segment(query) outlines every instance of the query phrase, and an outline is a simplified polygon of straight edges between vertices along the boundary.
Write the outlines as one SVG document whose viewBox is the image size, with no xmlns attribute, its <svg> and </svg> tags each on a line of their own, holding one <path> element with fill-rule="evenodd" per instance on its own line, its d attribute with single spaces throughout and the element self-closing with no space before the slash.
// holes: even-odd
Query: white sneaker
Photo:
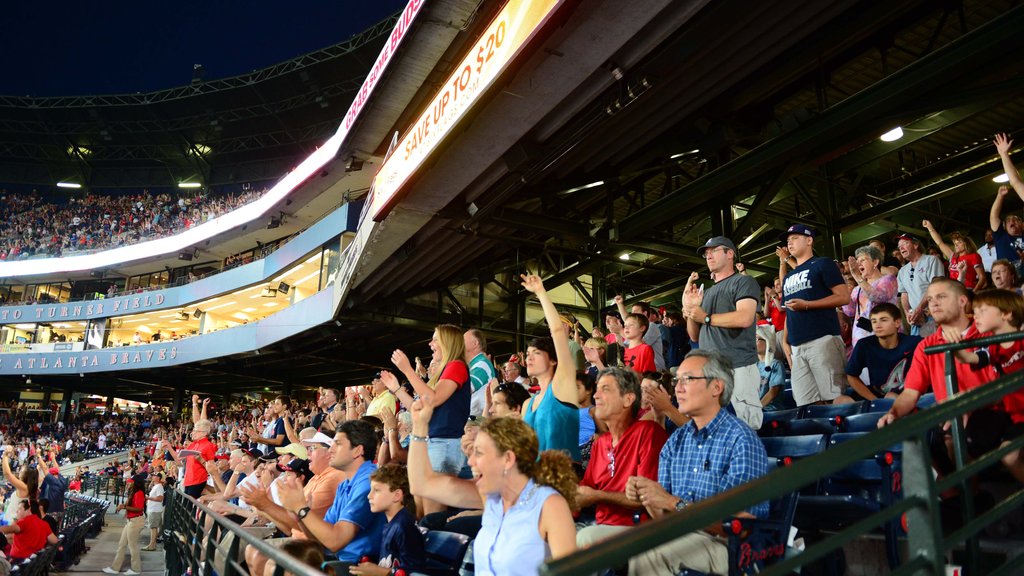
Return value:
<svg viewBox="0 0 1024 576">
<path fill-rule="evenodd" d="M 116 575 L 120 573 L 110 567 L 106 567 L 102 569 L 102 572 L 107 574 Z"/>
<path fill-rule="evenodd" d="M 127 569 L 124 574 L 127 576 L 137 576 L 141 573 L 135 571 L 131 569 Z"/>
</svg>

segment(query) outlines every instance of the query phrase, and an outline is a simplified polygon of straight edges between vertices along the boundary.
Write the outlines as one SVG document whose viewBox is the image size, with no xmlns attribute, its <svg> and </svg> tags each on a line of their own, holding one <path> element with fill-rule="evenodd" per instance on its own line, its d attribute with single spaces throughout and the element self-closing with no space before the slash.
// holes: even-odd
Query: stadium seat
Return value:
<svg viewBox="0 0 1024 576">
<path fill-rule="evenodd" d="M 762 425 L 757 434 L 763 437 L 770 437 L 779 435 L 783 435 L 785 423 L 797 418 L 799 414 L 799 409 L 791 409 L 789 410 L 765 411 Z"/>
<path fill-rule="evenodd" d="M 902 445 L 894 445 L 869 459 L 861 460 L 838 472 L 820 480 L 818 494 L 802 496 L 794 524 L 802 530 L 834 532 L 851 525 L 890 505 L 902 495 L 901 461 Z M 887 558 L 891 568 L 896 568 L 900 563 L 898 538 L 905 533 L 898 518 L 885 524 L 881 529 L 885 536 Z M 828 439 L 828 449 L 833 450 L 845 443 L 865 436 L 868 432 L 835 433 Z"/>
<path fill-rule="evenodd" d="M 784 423 L 782 430 L 783 435 L 788 436 L 795 436 L 813 434 L 830 434 L 841 430 L 843 423 L 843 417 L 838 416 L 827 418 L 805 418 L 797 419 Z"/>
<path fill-rule="evenodd" d="M 846 417 L 864 412 L 867 407 L 868 403 L 863 401 L 853 403 L 822 405 L 811 404 L 801 408 L 800 418 L 829 418 L 837 416 Z"/>
<path fill-rule="evenodd" d="M 852 433 L 857 432 L 869 432 L 877 429 L 877 422 L 885 413 L 885 411 L 879 411 L 875 412 L 868 412 L 847 417 L 844 422 L 843 431 Z"/>
<path fill-rule="evenodd" d="M 430 576 L 457 576 L 465 560 L 467 550 L 470 545 L 471 539 L 466 535 L 457 533 L 437 530 L 426 531 L 425 540 L 425 549 L 427 557 L 427 566 L 422 570 L 418 570 L 415 574 L 424 574 Z"/>
<path fill-rule="evenodd" d="M 828 444 L 828 435 L 820 434 L 811 435 L 761 438 L 769 460 L 769 472 L 776 467 L 789 465 L 793 460 L 808 457 L 824 451 Z"/>
<path fill-rule="evenodd" d="M 865 413 L 883 412 L 888 412 L 896 400 L 893 398 L 882 398 L 880 399 L 872 400 L 865 411 Z"/>
<path fill-rule="evenodd" d="M 918 400 L 917 404 L 917 408 L 924 409 L 933 406 L 936 402 L 934 393 L 929 393 L 921 396 Z"/>
</svg>

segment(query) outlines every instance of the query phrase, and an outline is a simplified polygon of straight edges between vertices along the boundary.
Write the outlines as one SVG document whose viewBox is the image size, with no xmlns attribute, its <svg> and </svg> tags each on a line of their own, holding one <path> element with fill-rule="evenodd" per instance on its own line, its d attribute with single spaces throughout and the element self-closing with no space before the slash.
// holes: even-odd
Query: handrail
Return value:
<svg viewBox="0 0 1024 576">
<path fill-rule="evenodd" d="M 940 353 L 950 352 L 973 347 L 982 347 L 1017 340 L 1024 338 L 1024 332 L 1019 331 L 1004 334 L 992 335 L 951 343 L 941 344 L 929 346 L 924 349 L 925 354 L 930 355 Z"/>
<path fill-rule="evenodd" d="M 165 531 L 170 530 L 173 534 L 170 541 L 165 537 L 165 551 L 169 573 L 184 573 L 184 570 L 174 570 L 183 562 L 188 563 L 193 576 L 210 576 L 213 572 L 214 557 L 217 551 L 228 553 L 224 561 L 224 570 L 217 576 L 247 576 L 235 560 L 241 542 L 253 547 L 276 564 L 274 575 L 279 576 L 286 572 L 296 576 L 325 576 L 323 572 L 270 545 L 186 494 L 173 490 L 168 492 L 165 526 Z M 228 532 L 234 534 L 237 538 L 228 551 L 222 550 L 216 540 Z M 207 519 L 211 519 L 218 529 L 207 532 L 203 526 Z M 177 556 L 175 548 L 179 544 L 192 553 L 183 556 Z M 179 522 L 186 522 L 184 527 L 175 526 Z M 204 543 L 199 540 L 204 538 L 208 540 Z"/>
<path fill-rule="evenodd" d="M 589 574 L 608 567 L 624 564 L 631 557 L 688 533 L 698 531 L 744 509 L 797 490 L 821 477 L 840 471 L 857 461 L 872 457 L 892 445 L 910 439 L 921 438 L 931 430 L 961 415 L 997 402 L 1007 394 L 1024 386 L 1024 370 L 958 395 L 934 406 L 903 418 L 877 431 L 843 444 L 843 449 L 828 451 L 805 459 L 688 507 L 686 513 L 672 514 L 636 527 L 599 546 L 579 551 L 569 556 L 543 564 L 539 573 L 546 575 L 577 575 Z M 806 562 L 801 557 L 810 558 L 810 551 L 826 543 L 816 545 L 803 554 L 769 568 L 763 574 L 780 574 Z M 936 505 L 927 498 L 909 496 L 898 506 L 918 509 Z M 909 562 L 925 553 L 911 547 Z M 929 559 L 925 566 L 931 566 L 935 559 Z"/>
</svg>

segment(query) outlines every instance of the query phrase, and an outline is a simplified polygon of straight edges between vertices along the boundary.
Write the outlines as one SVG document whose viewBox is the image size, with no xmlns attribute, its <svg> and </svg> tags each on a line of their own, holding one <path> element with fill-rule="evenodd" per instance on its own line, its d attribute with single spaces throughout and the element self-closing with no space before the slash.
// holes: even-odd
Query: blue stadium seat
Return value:
<svg viewBox="0 0 1024 576">
<path fill-rule="evenodd" d="M 803 530 L 818 531 L 838 531 L 885 508 L 902 496 L 902 484 L 901 465 L 902 445 L 897 444 L 871 458 L 862 460 L 836 473 L 819 480 L 819 494 L 802 496 L 794 524 Z M 906 534 L 899 518 L 885 524 L 881 529 L 885 536 L 887 558 L 891 568 L 896 568 L 900 563 L 898 538 Z M 829 450 L 835 450 L 844 443 L 864 436 L 871 432 L 851 432 L 832 434 L 828 440 Z"/>
<path fill-rule="evenodd" d="M 928 393 L 921 396 L 918 400 L 917 404 L 917 408 L 924 409 L 933 406 L 936 402 L 934 393 Z"/>
<path fill-rule="evenodd" d="M 846 417 L 864 412 L 868 404 L 866 401 L 841 404 L 819 405 L 811 404 L 801 408 L 800 418 L 829 418 L 837 416 Z"/>
<path fill-rule="evenodd" d="M 888 412 L 892 407 L 895 401 L 895 398 L 882 398 L 880 399 L 872 400 L 865 411 L 865 413 L 882 412 Z"/>
<path fill-rule="evenodd" d="M 762 438 L 761 441 L 765 448 L 769 461 L 769 472 L 776 467 L 789 465 L 793 460 L 808 457 L 824 451 L 828 444 L 828 435 L 822 434 Z"/>
<path fill-rule="evenodd" d="M 830 418 L 806 418 L 796 419 L 785 423 L 783 427 L 783 435 L 788 436 L 793 436 L 813 434 L 830 434 L 841 430 L 843 423 L 843 417 L 839 416 L 835 416 Z"/>
<path fill-rule="evenodd" d="M 881 417 L 885 415 L 886 411 L 878 411 L 876 412 L 868 412 L 861 414 L 850 416 L 846 418 L 843 427 L 843 432 L 870 432 L 877 429 L 877 422 Z"/>
<path fill-rule="evenodd" d="M 757 434 L 763 437 L 770 437 L 784 434 L 785 423 L 795 419 L 799 416 L 799 409 L 791 409 L 789 410 L 766 411 L 764 414 L 762 425 Z"/>
<path fill-rule="evenodd" d="M 464 562 L 471 540 L 467 535 L 457 533 L 437 530 L 432 530 L 425 533 L 425 549 L 427 557 L 427 566 L 422 570 L 418 570 L 416 574 L 425 574 L 431 576 L 457 576 Z"/>
</svg>

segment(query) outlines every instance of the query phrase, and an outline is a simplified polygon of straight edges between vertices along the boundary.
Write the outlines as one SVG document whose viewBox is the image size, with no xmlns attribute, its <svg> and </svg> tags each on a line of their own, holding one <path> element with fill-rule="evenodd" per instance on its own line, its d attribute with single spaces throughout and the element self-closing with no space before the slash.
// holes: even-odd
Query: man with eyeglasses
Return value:
<svg viewBox="0 0 1024 576">
<path fill-rule="evenodd" d="M 631 476 L 626 483 L 626 496 L 635 502 L 639 502 L 654 519 L 683 511 L 693 504 L 749 482 L 767 472 L 767 454 L 755 432 L 724 408 L 729 404 L 734 387 L 733 368 L 724 354 L 699 348 L 690 352 L 677 370 L 675 392 L 680 411 L 693 419 L 673 432 L 660 452 L 657 481 L 641 476 Z M 728 550 L 720 521 L 702 530 L 688 534 L 631 558 L 629 569 L 630 575 L 677 574 L 683 568 L 724 575 L 729 573 Z M 768 513 L 768 502 L 761 502 L 732 516 L 764 518 Z"/>
<path fill-rule="evenodd" d="M 756 331 L 755 327 L 761 292 L 757 282 L 751 276 L 737 273 L 735 265 L 738 255 L 735 244 L 725 236 L 711 237 L 696 253 L 704 257 L 715 284 L 705 292 L 698 282 L 699 274 L 693 271 L 687 282 L 682 299 L 683 313 L 687 320 L 687 331 L 691 340 L 698 342 L 700 349 L 718 351 L 728 357 L 734 369 L 735 392 L 730 397 L 737 416 L 755 430 L 760 428 L 763 418 L 763 414 L 759 391 L 760 373 L 757 366 Z"/>
<path fill-rule="evenodd" d="M 577 492 L 577 502 L 581 507 L 596 506 L 595 524 L 580 529 L 577 533 L 577 546 L 585 547 L 632 527 L 634 514 L 644 511 L 642 504 L 634 499 L 627 498 L 625 491 L 629 477 L 640 476 L 655 481 L 657 477 L 659 452 L 667 439 L 666 431 L 654 421 L 637 419 L 642 393 L 638 374 L 632 370 L 616 367 L 608 367 L 599 372 L 595 394 L 595 416 L 608 426 L 608 431 L 594 439 L 590 462 Z"/>
<path fill-rule="evenodd" d="M 928 313 L 927 288 L 933 279 L 944 276 L 944 267 L 937 257 L 923 253 L 923 245 L 920 239 L 908 232 L 897 236 L 899 253 L 907 261 L 897 274 L 897 279 L 900 302 L 907 320 L 911 327 L 911 334 L 926 337 L 936 332 L 936 323 Z"/>
</svg>

